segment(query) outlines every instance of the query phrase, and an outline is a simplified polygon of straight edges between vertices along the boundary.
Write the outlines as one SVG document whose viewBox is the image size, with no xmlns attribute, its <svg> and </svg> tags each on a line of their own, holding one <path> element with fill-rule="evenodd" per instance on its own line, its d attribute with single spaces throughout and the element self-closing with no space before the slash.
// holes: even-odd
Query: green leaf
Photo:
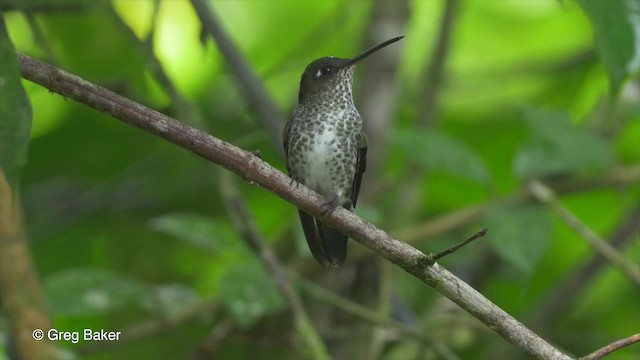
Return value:
<svg viewBox="0 0 640 360">
<path fill-rule="evenodd" d="M 264 316 L 279 311 L 284 306 L 284 302 L 272 280 L 266 273 L 262 265 L 255 258 L 251 257 L 244 262 L 239 263 L 225 274 L 220 283 L 220 297 L 225 307 L 234 318 L 238 324 L 244 327 L 248 327 Z"/>
<path fill-rule="evenodd" d="M 596 0 L 580 0 L 580 3 L 592 22 L 595 34 L 596 49 L 609 74 L 611 93 L 616 96 L 619 92 L 621 85 L 628 76 L 635 74 L 640 70 L 640 0 L 614 0 L 610 1 Z"/>
<path fill-rule="evenodd" d="M 630 118 L 622 124 L 622 127 L 618 133 L 618 137 L 615 141 L 615 146 L 617 155 L 621 162 L 628 164 L 631 164 L 640 162 L 640 147 L 638 144 L 640 137 L 640 113 Z"/>
<path fill-rule="evenodd" d="M 32 112 L 30 103 L 20 79 L 20 70 L 16 58 L 16 54 L 5 27 L 4 16 L 0 16 L 0 120 L 0 164 L 0 168 L 5 174 L 11 187 L 15 189 L 18 183 L 20 170 L 26 165 L 32 118 Z"/>
<path fill-rule="evenodd" d="M 503 207 L 495 209 L 488 214 L 486 220 L 486 226 L 489 230 L 488 238 L 494 249 L 502 259 L 526 275 L 530 274 L 549 246 L 552 235 L 552 224 L 547 212 L 543 209 L 538 207 Z"/>
<path fill-rule="evenodd" d="M 517 153 L 514 162 L 514 173 L 521 178 L 530 178 L 548 175 L 558 175 L 568 172 L 572 172 L 580 170 L 600 170 L 605 169 L 612 164 L 612 155 L 610 147 L 604 140 L 588 132 L 584 129 L 571 125 L 568 114 L 556 112 L 529 110 L 524 113 L 524 119 L 531 132 L 531 136 Z"/>
<path fill-rule="evenodd" d="M 490 182 L 490 175 L 482 159 L 478 156 L 463 142 L 447 134 L 437 131 L 432 131 L 424 133 L 413 130 L 402 130 L 394 133 L 392 139 L 394 144 L 403 150 L 405 156 L 418 164 L 431 171 L 438 171 L 485 184 Z"/>
<path fill-rule="evenodd" d="M 236 234 L 228 223 L 211 217 L 197 214 L 181 213 L 173 213 L 154 218 L 150 222 L 150 227 L 154 230 L 159 231 L 174 236 L 179 239 L 206 251 L 214 251 L 222 249 L 230 249 L 237 250 L 243 247 Z"/>
<path fill-rule="evenodd" d="M 181 284 L 167 284 L 153 287 L 153 294 L 145 298 L 144 307 L 155 313 L 170 314 L 179 314 L 197 305 L 201 301 L 193 289 Z"/>
<path fill-rule="evenodd" d="M 101 315 L 134 303 L 139 304 L 148 292 L 148 287 L 134 280 L 107 270 L 95 269 L 77 268 L 57 272 L 47 277 L 44 282 L 44 289 L 51 309 L 56 315 L 71 316 L 86 316 Z"/>
</svg>

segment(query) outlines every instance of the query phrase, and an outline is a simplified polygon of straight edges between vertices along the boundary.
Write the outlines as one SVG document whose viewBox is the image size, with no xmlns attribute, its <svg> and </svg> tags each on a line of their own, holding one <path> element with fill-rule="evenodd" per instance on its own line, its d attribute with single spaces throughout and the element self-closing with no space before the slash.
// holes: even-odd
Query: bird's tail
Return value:
<svg viewBox="0 0 640 360">
<path fill-rule="evenodd" d="M 299 213 L 303 229 L 308 245 L 315 259 L 322 265 L 326 267 L 339 267 L 344 261 L 346 257 L 348 237 L 337 230 L 326 225 L 320 221 L 315 219 L 310 215 L 299 209 Z"/>
</svg>

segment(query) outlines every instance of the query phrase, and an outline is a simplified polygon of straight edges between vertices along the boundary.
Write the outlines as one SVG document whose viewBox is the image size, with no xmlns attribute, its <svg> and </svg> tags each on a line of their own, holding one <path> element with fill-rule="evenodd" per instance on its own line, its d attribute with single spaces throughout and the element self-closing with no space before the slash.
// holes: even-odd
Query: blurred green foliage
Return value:
<svg viewBox="0 0 640 360">
<path fill-rule="evenodd" d="M 532 178 L 569 184 L 561 202 L 597 233 L 610 239 L 640 203 L 638 176 L 640 161 L 640 85 L 637 77 L 640 64 L 640 6 L 638 0 L 522 1 L 460 1 L 438 96 L 439 126 L 426 129 L 418 124 L 422 89 L 445 2 L 409 0 L 397 80 L 398 98 L 387 143 L 369 145 L 384 148 L 380 174 L 365 173 L 372 196 L 359 201 L 359 212 L 383 229 L 400 232 L 441 216 L 487 202 L 487 208 L 477 220 L 411 243 L 426 252 L 438 251 L 487 226 L 490 234 L 441 262 L 493 301 L 571 355 L 584 355 L 609 342 L 636 333 L 640 318 L 638 288 L 608 263 L 584 280 L 559 313 L 539 324 L 547 299 L 560 291 L 559 286 L 595 254 L 574 231 L 535 202 L 511 201 Z M 219 358 L 300 358 L 303 353 L 288 309 L 265 268 L 230 223 L 221 200 L 218 172 L 224 171 L 172 145 L 23 80 L 34 113 L 28 161 L 20 176 L 27 229 L 55 327 L 60 330 L 103 329 L 123 332 L 155 319 L 159 329 L 122 344 L 59 343 L 81 358 L 183 358 L 203 354 Z M 281 159 L 235 86 L 235 79 L 212 39 L 200 39 L 200 23 L 189 1 L 131 1 L 5 2 L 16 6 L 2 13 L 14 48 L 202 129 L 245 150 L 260 150 L 265 160 L 283 170 Z M 283 111 L 290 112 L 296 102 L 300 73 L 311 60 L 326 55 L 349 57 L 364 49 L 363 38 L 376 24 L 369 23 L 372 1 L 219 1 L 211 3 L 223 26 Z M 410 310 L 411 320 L 463 358 L 517 358 L 523 356 L 460 310 L 444 306 L 441 295 L 395 268 L 391 277 L 395 293 Z M 292 206 L 260 188 L 244 184 L 241 191 L 261 232 L 286 265 L 321 283 L 328 276 L 349 279 L 362 263 L 376 263 L 374 255 L 351 256 L 341 270 L 320 269 L 309 255 Z M 17 81 L 18 72 L 9 41 L 0 33 L 0 142 L 2 169 L 17 176 L 30 115 Z M 312 297 L 305 297 L 305 306 L 333 353 L 346 357 L 339 340 L 367 337 L 348 327 L 330 328 L 329 310 Z M 394 218 L 400 190 L 413 166 L 423 175 L 417 183 L 419 208 L 401 223 Z M 381 355 L 383 359 L 434 358 L 433 350 L 410 339 L 392 338 Z M 637 263 L 640 258 L 640 241 L 637 228 L 622 251 Z M 617 179 L 621 169 L 630 169 L 635 181 L 579 187 L 599 179 Z M 162 324 L 205 303 L 209 310 L 171 326 Z M 176 100 L 160 79 L 152 57 L 157 60 L 182 99 Z M 613 354 L 610 359 L 640 358 L 637 345 Z M 357 88 L 362 76 L 377 76 L 356 71 L 357 107 L 370 90 Z M 72 8 L 37 10 L 42 4 L 66 4 Z M 373 326 L 359 318 L 354 324 Z"/>
<path fill-rule="evenodd" d="M 15 52 L 6 30 L 4 19 L 0 19 L 0 68 L 0 113 L 1 120 L 0 127 L 0 166 L 10 186 L 17 187 L 20 171 L 27 161 L 27 152 L 32 119 L 31 108 L 27 95 L 19 80 L 19 67 L 15 58 Z"/>
</svg>

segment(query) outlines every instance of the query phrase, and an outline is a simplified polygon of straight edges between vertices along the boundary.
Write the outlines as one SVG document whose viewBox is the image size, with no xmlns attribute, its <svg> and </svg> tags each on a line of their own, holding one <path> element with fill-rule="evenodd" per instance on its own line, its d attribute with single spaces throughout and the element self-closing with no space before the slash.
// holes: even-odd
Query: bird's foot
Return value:
<svg viewBox="0 0 640 360">
<path fill-rule="evenodd" d="M 332 214 L 339 205 L 339 200 L 338 196 L 337 196 L 332 199 L 332 200 L 328 201 L 321 205 L 321 207 L 323 210 L 321 214 L 324 216 L 328 216 Z"/>
<path fill-rule="evenodd" d="M 293 177 L 290 177 L 290 181 L 289 186 L 293 186 L 296 190 L 299 188 L 300 182 L 296 181 Z"/>
<path fill-rule="evenodd" d="M 298 181 L 296 181 L 296 175 L 291 171 L 289 171 L 289 173 L 290 181 L 289 186 L 293 186 L 297 189 L 298 189 L 300 182 Z"/>
<path fill-rule="evenodd" d="M 261 160 L 264 160 L 262 154 L 261 150 L 254 150 L 256 151 L 252 151 L 252 154 Z"/>
</svg>

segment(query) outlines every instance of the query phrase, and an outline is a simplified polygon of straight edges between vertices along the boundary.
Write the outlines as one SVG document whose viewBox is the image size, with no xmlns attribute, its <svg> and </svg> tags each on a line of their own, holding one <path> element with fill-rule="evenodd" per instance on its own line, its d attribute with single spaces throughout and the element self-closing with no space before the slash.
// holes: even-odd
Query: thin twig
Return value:
<svg viewBox="0 0 640 360">
<path fill-rule="evenodd" d="M 579 219 L 578 217 L 560 203 L 551 189 L 539 181 L 535 180 L 529 184 L 529 188 L 534 197 L 546 205 L 559 217 L 588 243 L 609 262 L 638 285 L 640 285 L 640 268 L 626 258 L 618 251 Z"/>
<path fill-rule="evenodd" d="M 426 255 L 413 247 L 396 239 L 348 210 L 340 207 L 331 214 L 324 214 L 322 206 L 326 201 L 323 197 L 305 186 L 291 184 L 290 178 L 249 152 L 188 126 L 160 113 L 50 65 L 40 62 L 22 54 L 17 54 L 23 78 L 41 85 L 52 91 L 79 102 L 175 144 L 227 169 L 275 194 L 373 250 L 381 256 L 402 268 L 453 301 L 529 356 L 536 359 L 570 359 L 566 355 L 533 332 L 470 286 L 438 264 L 430 265 Z"/>
<path fill-rule="evenodd" d="M 221 192 L 224 204 L 235 228 L 249 246 L 258 256 L 269 272 L 278 289 L 289 305 L 295 319 L 295 325 L 312 358 L 318 360 L 330 359 L 329 353 L 308 316 L 303 304 L 298 295 L 289 282 L 282 265 L 272 251 L 266 245 L 264 240 L 252 218 L 229 172 L 222 171 L 221 176 Z"/>
<path fill-rule="evenodd" d="M 277 151 L 282 155 L 284 154 L 281 136 L 286 117 L 275 104 L 275 102 L 269 95 L 262 83 L 247 62 L 225 31 L 212 11 L 204 0 L 191 0 L 192 5 L 199 18 L 203 28 L 203 33 L 209 34 L 215 41 L 231 72 L 235 77 L 243 95 L 248 102 L 255 110 L 256 117 L 261 123 L 269 135 L 271 141 Z"/>
<path fill-rule="evenodd" d="M 618 340 L 601 348 L 590 354 L 586 356 L 580 358 L 577 360 L 598 360 L 607 355 L 615 351 L 630 345 L 640 342 L 640 333 L 638 333 L 623 339 Z"/>
<path fill-rule="evenodd" d="M 478 232 L 473 235 L 467 239 L 444 250 L 438 253 L 429 255 L 430 259 L 435 263 L 439 259 L 443 257 L 453 253 L 464 246 L 481 237 L 485 236 L 488 230 L 485 228 Z"/>
</svg>

